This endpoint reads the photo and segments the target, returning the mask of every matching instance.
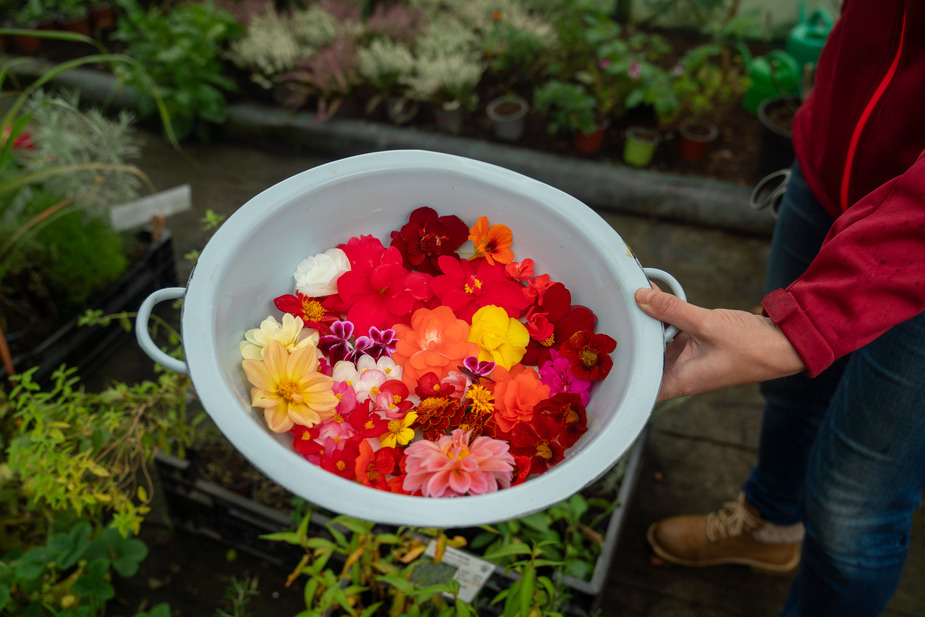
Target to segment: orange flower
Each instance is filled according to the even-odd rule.
[[[549,386],[542,384],[539,374],[533,368],[518,363],[509,372],[500,366],[496,366],[491,376],[495,383],[494,388],[495,405],[494,418],[497,425],[503,432],[507,433],[519,422],[530,422],[533,418],[533,410],[536,405],[549,397],[550,390]]]
[[[488,217],[482,216],[470,230],[469,240],[473,242],[475,249],[475,254],[472,258],[484,257],[488,263],[492,265],[496,262],[506,264],[513,262],[514,254],[510,247],[512,243],[513,237],[511,230],[503,224],[496,224],[489,227]]]
[[[475,343],[468,342],[469,324],[462,319],[458,319],[449,307],[441,306],[434,309],[421,308],[413,313],[410,325],[396,324],[394,330],[398,340],[392,359],[402,366],[402,381],[411,389],[415,388],[419,379],[428,372],[434,372],[438,379],[442,379],[462,364],[466,357],[478,355],[479,349]]]

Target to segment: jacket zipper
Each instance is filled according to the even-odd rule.
[[[880,83],[865,107],[853,131],[846,157],[846,161],[840,189],[839,205],[843,213],[849,207],[848,199],[848,193],[852,170],[860,137],[872,113],[894,76],[896,72],[903,49],[906,26],[906,11],[902,2],[903,14],[900,37],[896,51],[890,66]]]

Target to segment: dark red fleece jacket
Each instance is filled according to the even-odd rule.
[[[782,330],[806,364],[808,376],[815,376],[839,358],[875,339],[895,325],[925,311],[925,2],[914,0],[846,0],[818,62],[815,85],[795,118],[793,133],[795,154],[809,186],[835,220],[819,253],[804,275],[785,289],[773,291],[762,301],[764,311]]]

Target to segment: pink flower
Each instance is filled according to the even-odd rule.
[[[514,462],[507,442],[484,436],[477,437],[470,445],[469,438],[471,433],[456,429],[449,435],[444,435],[435,442],[420,440],[406,447],[405,476],[402,489],[410,493],[420,490],[424,496],[437,497],[447,497],[482,494],[497,491],[500,486],[506,488],[510,486]]]
[[[590,399],[592,382],[575,376],[571,369],[571,364],[567,358],[561,357],[556,350],[550,350],[550,360],[544,363],[539,372],[543,384],[550,387],[550,396],[562,392],[573,393],[579,395],[582,405],[587,405]]]
[[[635,79],[639,78],[641,74],[641,65],[635,61],[630,61],[628,68],[628,74],[630,78]]]

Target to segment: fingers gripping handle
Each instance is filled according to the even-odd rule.
[[[188,374],[188,367],[185,362],[169,356],[157,346],[151,337],[149,327],[149,321],[154,306],[162,302],[184,298],[187,289],[180,287],[172,287],[158,290],[149,295],[144,301],[137,312],[135,328],[137,340],[140,347],[153,361],[168,369],[181,374]]]
[[[682,300],[686,301],[686,295],[683,289],[677,280],[671,275],[664,271],[653,268],[643,268],[647,277],[654,280],[665,283],[671,292],[673,294]],[[667,342],[674,338],[678,333],[678,329],[674,326],[668,326],[665,330],[664,340]]]

